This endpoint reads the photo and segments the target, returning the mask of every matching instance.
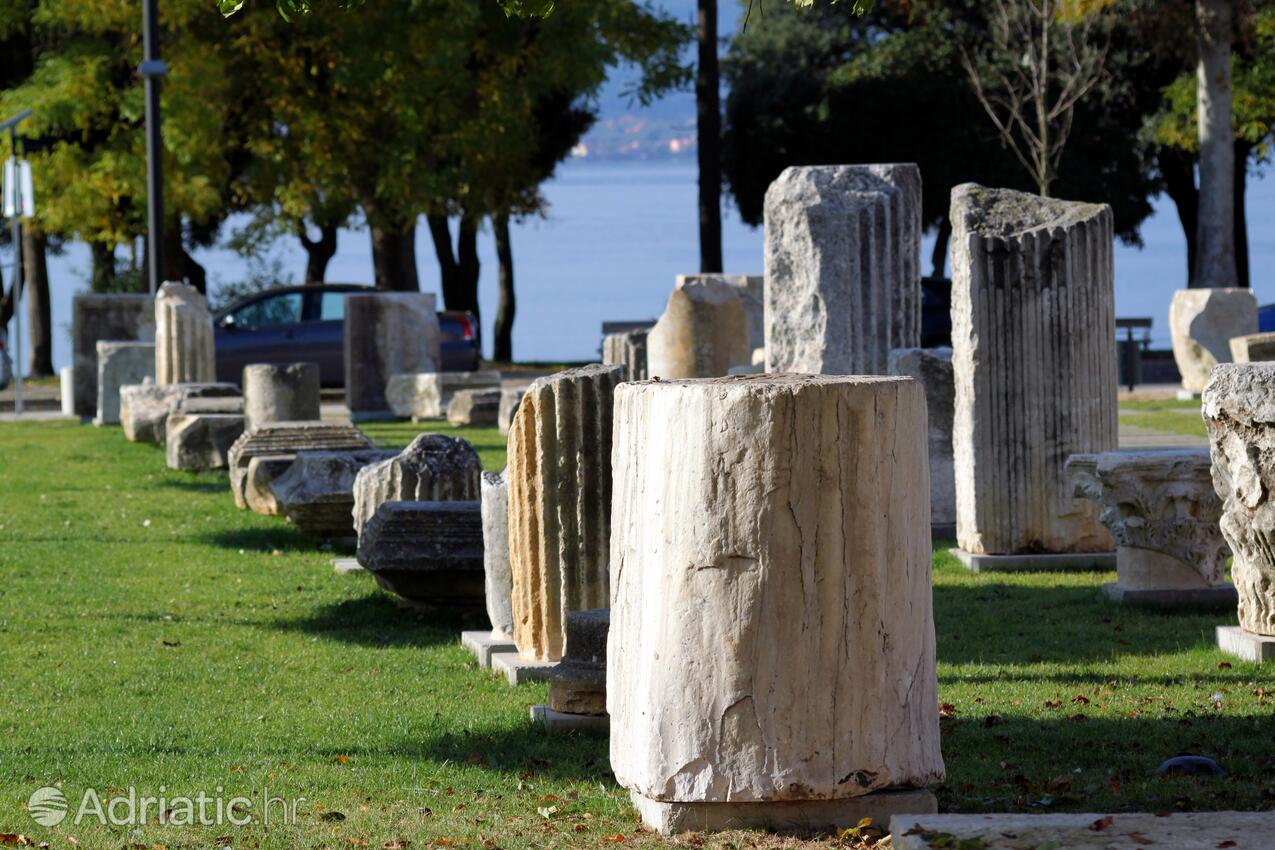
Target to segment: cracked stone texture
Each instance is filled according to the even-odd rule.
[[[748,348],[750,352],[765,345],[764,292],[764,275],[691,274],[676,276],[676,287],[681,288],[688,283],[707,280],[714,280],[731,286],[735,291],[745,312],[748,335]]]
[[[243,414],[242,399],[237,385],[226,383],[201,383],[164,385],[148,384],[127,385],[120,388],[120,422],[126,439],[132,442],[165,444],[167,419],[174,412],[192,413]]]
[[[647,336],[647,375],[664,379],[725,376],[732,366],[750,363],[752,349],[748,345],[747,316],[737,288],[721,280],[719,276],[700,276],[692,280],[680,280],[667,301],[665,310]]]
[[[320,377],[318,364],[301,362],[285,365],[265,364],[252,364],[245,367],[242,378],[245,418],[249,428],[274,422],[320,420]]]
[[[1275,360],[1275,333],[1268,332],[1242,335],[1230,338],[1229,345],[1232,361],[1236,363],[1245,363]]]
[[[953,430],[958,544],[972,554],[1070,553],[1108,551],[1114,546],[1093,503],[1076,497],[1064,467],[1069,456],[1117,449],[1117,401],[1112,216],[1109,206],[1053,200],[1021,192],[963,184],[952,193],[952,329],[955,406]]]
[[[498,388],[478,390],[472,389],[459,390],[453,394],[447,408],[447,419],[450,424],[459,426],[470,425],[485,425],[498,424],[499,414],[502,397],[502,390]]]
[[[147,379],[154,380],[155,362],[155,346],[154,342],[130,341],[97,341],[96,346],[98,368],[96,425],[112,425],[120,423],[120,390],[123,386],[141,384]]]
[[[294,452],[274,455],[258,455],[248,460],[247,473],[244,483],[244,499],[248,508],[256,513],[269,516],[284,516],[282,507],[277,500],[272,488],[273,481],[289,469],[298,456]]]
[[[513,580],[514,640],[521,656],[541,661],[560,661],[565,639],[565,620],[568,612],[609,606],[608,564],[611,521],[612,415],[615,387],[623,380],[623,367],[595,364],[539,378],[529,386],[508,437],[508,508],[510,561]]]
[[[344,336],[344,364],[346,379],[346,402],[351,414],[382,413],[391,409],[386,392],[388,383],[394,375],[437,372],[440,364],[441,335],[436,310],[436,297],[433,293],[378,292],[346,296],[345,301]]]
[[[647,340],[650,329],[641,329],[604,335],[602,348],[604,365],[618,365],[624,368],[624,381],[646,380],[647,376]]]
[[[1270,497],[1275,486],[1275,363],[1220,364],[1214,368],[1202,395],[1202,414],[1210,437],[1213,485],[1223,504],[1220,528],[1233,553],[1231,576],[1237,591],[1239,621],[1243,630],[1260,635],[1275,636],[1275,501]]]
[[[240,414],[215,413],[205,414],[174,412],[167,417],[165,441],[167,465],[169,469],[199,471],[227,468],[229,449],[244,431],[244,417]]]
[[[476,449],[464,439],[429,433],[419,435],[408,447],[392,458],[366,466],[359,471],[355,479],[353,517],[355,530],[361,536],[363,527],[382,503],[390,501],[476,501],[480,499],[481,463]]]
[[[301,451],[287,471],[272,481],[270,486],[283,514],[301,531],[313,535],[331,537],[355,537],[355,532],[352,513],[354,505],[353,489],[357,473],[366,466],[399,455],[400,449],[367,449],[358,451],[334,452]]]
[[[926,405],[921,385],[909,378],[769,374],[725,379],[624,384],[616,391],[611,616],[607,678],[611,765],[620,784],[649,799],[672,802],[721,802],[840,799],[888,788],[923,786],[942,779],[932,599]]]
[[[1045,850],[1050,847],[1059,850],[1210,850],[1217,848],[1257,850],[1271,846],[1271,816],[1269,812],[1221,812],[1114,813],[1108,816],[1100,813],[896,815],[889,820],[895,850]],[[1097,822],[1105,823],[1101,829],[1093,828]]]
[[[890,351],[888,372],[893,375],[912,377],[920,383],[926,395],[928,419],[928,444],[931,499],[931,520],[934,525],[954,526],[956,520],[955,473],[952,441],[955,389],[951,348],[909,348]]]
[[[155,378],[158,385],[209,382],[215,381],[214,335],[211,315],[204,296],[192,286],[170,281],[162,284],[155,298]]]
[[[1102,509],[1100,519],[1118,546],[1117,570],[1119,587],[1131,590],[1208,588],[1225,584],[1225,567],[1230,551],[1218,527],[1223,505],[1214,490],[1208,449],[1168,449],[1073,455],[1066,464],[1077,496],[1091,499]]]
[[[526,388],[507,388],[501,390],[501,397],[498,412],[497,423],[500,434],[507,437],[518,408],[526,392]]]
[[[789,167],[767,189],[765,200],[765,326],[766,372],[885,375],[889,350],[920,345],[920,307],[921,173],[914,163]]]
[[[1234,337],[1255,334],[1258,330],[1257,302],[1252,290],[1244,288],[1202,288],[1178,290],[1174,294],[1170,308],[1169,321],[1174,358],[1182,377],[1182,388],[1191,392],[1201,392],[1209,378],[1210,371],[1216,364],[1230,362],[1232,358],[1230,340]]]
[[[549,706],[552,710],[571,714],[606,715],[606,683],[607,641],[610,624],[610,610],[604,608],[586,611],[574,611],[567,615],[565,649],[561,661],[550,674],[549,695]]]
[[[391,409],[396,416],[418,420],[444,417],[454,394],[461,389],[500,389],[502,377],[498,371],[472,371],[468,372],[429,372],[394,374],[386,385],[386,396]]]
[[[249,465],[253,457],[271,455],[289,455],[293,457],[304,451],[354,451],[374,448],[371,440],[357,428],[347,422],[299,421],[271,423],[246,432],[235,442],[228,455],[231,489],[238,507],[247,509],[246,486]]]
[[[371,573],[382,587],[411,601],[428,605],[482,607],[484,594],[482,522],[479,501],[393,501],[380,504],[360,535],[357,552],[358,562]]]
[[[97,341],[155,341],[154,302],[150,295],[136,294],[86,294],[73,297],[71,326],[74,414],[83,417],[93,417],[97,411],[98,370],[96,346]]]
[[[492,628],[492,638],[496,640],[511,640],[513,635],[512,590],[512,576],[509,557],[508,490],[506,472],[496,473],[483,472],[481,480],[481,511],[483,530],[484,564],[486,607]]]

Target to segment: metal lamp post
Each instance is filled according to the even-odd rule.
[[[34,113],[28,108],[16,114],[0,124],[0,132],[8,130],[12,152],[5,170],[4,205],[10,217],[10,222],[15,261],[13,286],[15,327],[14,355],[15,359],[15,415],[22,415],[24,408],[22,378],[22,314],[21,310],[24,279],[20,217],[31,214],[33,203],[29,188],[23,184],[29,182],[29,165],[25,169],[27,180],[23,179],[25,163],[20,164],[17,155],[16,127]]]
[[[159,45],[157,0],[143,0],[143,17],[144,58],[138,70],[144,80],[145,94],[145,118],[147,161],[147,219],[148,229],[147,246],[149,291],[153,295],[157,292],[163,273],[163,199],[162,142],[160,103],[161,81],[167,72],[167,66],[158,56]]]

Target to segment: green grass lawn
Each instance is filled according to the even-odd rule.
[[[1207,436],[1205,426],[1200,414],[1200,405],[1198,401],[1181,401],[1174,399],[1159,400],[1127,401],[1120,402],[1120,424],[1169,433],[1203,437]]]
[[[366,576],[337,576],[329,566],[330,550],[278,520],[235,510],[223,475],[169,472],[159,448],[126,443],[118,430],[48,422],[0,425],[0,666],[6,681],[0,704],[0,833],[20,833],[55,847],[108,848],[329,848],[413,846],[597,847],[624,835],[624,846],[666,843],[639,830],[625,793],[611,779],[604,738],[546,737],[530,728],[527,707],[546,698],[543,684],[515,688],[477,667],[458,642],[459,622],[402,610]],[[1090,811],[1272,808],[1275,804],[1275,678],[1255,665],[1227,661],[1212,647],[1212,629],[1228,617],[1139,613],[1103,602],[1097,590],[1108,574],[970,575],[945,554],[935,555],[935,587],[946,782],[935,789],[945,810]],[[87,787],[106,799],[135,786],[138,795],[243,795],[253,802],[240,813],[260,815],[265,795],[299,802],[296,823],[282,823],[277,803],[270,825],[206,827],[151,823],[137,830],[86,823],[42,828],[23,810],[30,793],[44,785],[60,785],[76,809]],[[1208,754],[1229,771],[1220,779],[1155,779],[1154,770],[1163,759],[1184,752]],[[705,838],[706,847],[831,846],[832,837],[800,842],[750,832]],[[492,429],[468,429],[489,469],[504,465],[502,440]],[[404,445],[421,427],[390,423],[366,428],[380,442]]]

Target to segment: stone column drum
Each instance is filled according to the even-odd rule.
[[[765,197],[765,323],[766,371],[836,374],[885,374],[889,350],[920,345],[920,304],[921,174],[915,164],[788,167],[770,186]]]
[[[1117,544],[1117,583],[1104,586],[1104,593],[1118,601],[1162,607],[1232,607],[1235,603],[1234,589],[1225,582],[1226,558],[1231,554],[1219,528],[1222,505],[1214,490],[1208,449],[1167,449],[1073,455],[1066,464],[1077,495],[1093,500],[1102,509],[1100,519]]]
[[[211,316],[204,296],[192,286],[175,282],[165,282],[160,288],[155,300],[156,344],[155,374],[157,383],[161,385],[215,381],[214,335]]]
[[[486,605],[489,619],[492,627],[490,637],[494,640],[510,640],[513,634],[512,591],[512,576],[510,568],[508,530],[508,484],[505,473],[483,473],[481,483],[481,515],[482,519]]]
[[[151,296],[138,294],[87,294],[74,296],[72,303],[72,354],[74,414],[83,417],[93,417],[97,412],[98,366],[96,348],[97,341],[153,341],[155,337],[154,302]]]
[[[539,661],[560,661],[565,639],[565,619],[568,612],[608,607],[608,560],[611,523],[611,449],[614,389],[624,377],[623,367],[595,364],[536,379],[529,387],[517,413],[508,439],[508,500],[509,552],[513,583],[512,607],[515,642],[521,656]]]
[[[612,600],[607,679],[611,765],[620,784],[629,789],[645,822],[662,831],[750,826],[823,828],[915,809],[935,811],[935,799],[923,786],[942,779],[932,597],[926,405],[922,388],[909,377],[765,375],[709,380],[624,384],[617,390],[611,564]]]
[[[928,416],[928,441],[931,496],[931,522],[936,534],[953,535],[956,520],[954,461],[952,443],[952,432],[955,390],[951,348],[922,349],[922,348],[892,350],[889,360],[889,374],[911,377],[919,381],[926,395]]]
[[[1202,411],[1211,443],[1212,474],[1215,490],[1223,502],[1220,528],[1233,553],[1231,573],[1238,595],[1238,617],[1242,631],[1259,636],[1275,636],[1275,499],[1271,498],[1275,490],[1275,363],[1221,364],[1215,367],[1203,392]]]
[[[1200,393],[1208,380],[1210,371],[1216,364],[1230,362],[1232,358],[1230,340],[1235,337],[1253,334],[1258,331],[1258,305],[1252,290],[1244,288],[1202,288],[1176,291],[1171,302],[1169,320],[1174,358],[1182,377],[1183,390],[1189,393]]]
[[[242,380],[246,426],[250,429],[262,425],[276,422],[320,420],[320,375],[318,364],[302,362],[287,365],[255,364],[245,366]]]
[[[647,376],[647,340],[649,329],[613,333],[604,336],[602,345],[603,361],[604,365],[619,365],[625,368],[624,380],[629,381],[645,380]]]
[[[1020,192],[964,184],[953,190],[951,207],[953,280],[952,297],[955,414],[953,430],[958,542],[964,552],[976,555],[1107,552],[1114,546],[1098,518],[1098,506],[1076,497],[1063,467],[1070,455],[1117,449],[1117,398],[1114,311],[1112,212],[1108,206],[1052,200]]]
[[[731,367],[750,364],[752,350],[749,345],[747,316],[736,288],[714,276],[703,276],[689,281],[681,280],[670,296],[664,312],[647,336],[647,375],[666,379],[726,376]]]
[[[436,310],[436,297],[433,293],[378,292],[373,294],[347,296],[345,300],[344,335],[344,361],[346,380],[346,402],[353,418],[390,417],[391,410],[386,394],[386,387],[392,376],[405,373],[437,373],[440,363],[440,330]]]
[[[764,293],[764,275],[699,274],[677,275],[676,287],[681,288],[690,282],[712,280],[727,284],[734,289],[745,312],[748,337],[748,348],[750,352],[765,346]]]

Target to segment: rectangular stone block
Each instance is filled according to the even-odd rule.
[[[159,385],[187,383],[214,382],[216,375],[212,319],[204,295],[191,285],[169,281],[161,286],[155,298],[156,344],[155,378]]]
[[[885,825],[894,816],[904,813],[925,813],[937,811],[937,801],[932,793],[922,788],[876,792],[862,796],[829,800],[742,802],[667,802],[651,800],[633,792],[630,797],[645,825],[664,835],[692,832],[763,829],[778,832],[811,832],[834,833],[853,827],[866,817],[874,824]]]
[[[1275,637],[1251,633],[1238,626],[1217,626],[1216,637],[1218,648],[1225,653],[1243,660],[1258,663],[1275,662]]]
[[[155,336],[153,299],[149,295],[135,294],[86,294],[74,296],[72,304],[72,364],[74,379],[74,414],[83,417],[93,417],[97,410],[97,384],[98,376],[96,343],[101,340],[126,341],[130,340],[153,341]]]
[[[502,374],[497,371],[433,372],[394,374],[386,385],[386,397],[391,409],[396,416],[416,420],[441,418],[447,415],[448,408],[455,393],[462,390],[472,389],[479,390],[501,388]]]
[[[120,388],[126,385],[141,384],[146,380],[154,378],[155,358],[155,345],[151,342],[127,341],[98,341],[96,345],[98,373],[97,408],[94,424],[99,426],[120,424]]]
[[[1267,332],[1232,337],[1229,342],[1233,363],[1248,363],[1275,360],[1275,333]]]
[[[489,669],[492,665],[492,657],[501,653],[517,653],[517,649],[511,638],[498,635],[491,631],[462,631],[461,636],[462,645],[469,651],[474,654],[480,668]]]
[[[229,449],[244,431],[244,417],[240,414],[191,414],[176,412],[167,417],[165,449],[168,468],[176,470],[201,471],[227,468]]]
[[[439,368],[441,339],[436,310],[436,297],[433,293],[378,292],[346,296],[345,302],[344,333],[344,363],[346,379],[346,403],[352,417],[390,413],[390,406],[386,396],[387,384],[392,376],[405,373],[437,372]]]

